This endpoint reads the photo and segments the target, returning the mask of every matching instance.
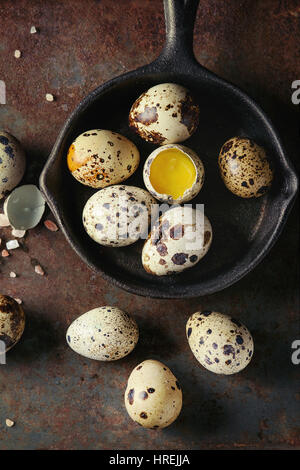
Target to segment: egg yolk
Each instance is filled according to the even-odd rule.
[[[175,149],[170,148],[162,151],[156,156],[151,165],[150,170],[150,181],[155,191],[160,194],[166,194],[170,196],[175,200],[182,196],[187,189],[191,188],[196,178],[196,169],[191,159],[184,153],[178,149],[174,148]]]

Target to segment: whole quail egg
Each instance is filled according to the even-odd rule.
[[[186,207],[177,206],[165,212],[157,221],[144,245],[142,253],[142,263],[145,270],[149,273],[155,275],[160,276],[178,273],[188,268],[195,266],[205,255],[208,251],[212,241],[212,228],[208,218],[204,215],[202,210],[184,206]]]
[[[98,129],[93,129],[85,132],[78,136],[69,148],[67,159],[68,168],[74,177],[82,184],[95,188],[102,188],[125,181],[134,173],[139,164],[140,156],[137,147],[127,138],[113,131]]]
[[[264,149],[251,140],[246,138],[237,137],[233,137],[226,142],[222,147],[219,156],[219,167],[222,178],[227,188],[234,194],[243,198],[259,197],[266,193],[271,185],[273,177],[273,171]]]
[[[163,83],[152,87],[140,96],[134,103],[131,108],[129,116],[129,125],[140,137],[147,141],[160,145],[164,144],[182,142],[189,138],[195,131],[198,125],[199,119],[199,108],[189,90],[182,86],[174,83]]]
[[[136,422],[146,428],[156,429],[166,427],[175,421],[180,413],[182,406],[182,393],[181,388],[176,378],[168,367],[156,360],[146,360],[133,369],[129,377],[124,397],[126,409],[130,417]]]
[[[23,310],[21,306],[12,298],[6,295],[0,295],[0,354],[9,350],[18,343],[23,333],[25,326],[25,315]],[[4,344],[4,348],[2,347]]]
[[[117,247],[126,246],[135,242],[140,238],[146,239],[148,232],[148,227],[150,222],[152,205],[153,203],[153,213],[155,213],[156,200],[145,190],[134,186],[116,185],[100,190],[88,199],[83,211],[83,222],[85,230],[93,240],[102,245]]]
[[[91,310],[83,314],[73,321],[67,330],[66,337],[68,345],[77,353],[88,358],[101,361],[114,361],[122,358],[129,354],[135,347],[138,341],[139,335],[139,330],[135,320],[125,312],[116,307],[106,306],[102,306]]]
[[[217,374],[223,374],[228,375],[238,373],[248,365],[252,357],[254,348],[253,340],[251,334],[247,328],[237,320],[227,315],[217,312],[209,311],[195,312],[188,320],[186,326],[186,332],[190,348],[198,361],[207,369]]]
[[[17,186],[24,176],[26,163],[24,152],[19,141],[13,136],[7,132],[0,130],[0,199],[4,197],[6,194]]]
[[[181,145],[175,144],[168,144],[156,149],[150,154],[145,163],[143,174],[144,182],[149,192],[159,201],[166,202],[170,204],[177,203],[183,203],[191,200],[198,194],[202,187],[204,180],[204,167],[202,162],[198,156],[193,150]]]

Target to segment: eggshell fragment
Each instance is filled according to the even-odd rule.
[[[160,145],[172,143],[182,142],[191,136],[195,131],[198,125],[199,119],[199,108],[191,94],[185,87],[174,83],[163,83],[152,87],[140,96],[134,103],[131,108],[129,116],[129,125],[137,134],[145,140]]]
[[[189,319],[186,325],[186,333],[190,347],[194,355],[201,365],[207,369],[217,374],[223,374],[228,375],[238,373],[248,365],[252,357],[254,348],[253,340],[251,334],[247,328],[237,320],[229,316],[218,312],[209,311],[195,312]]]
[[[6,200],[4,206],[4,210],[12,227],[17,230],[27,230],[35,227],[40,221],[43,215],[45,208],[45,201],[39,189],[34,185],[24,185],[15,189]]]
[[[138,341],[139,336],[139,332],[137,324],[135,320],[125,312],[116,307],[106,306],[102,306],[91,310],[77,318],[69,327],[66,335],[67,343],[75,352],[91,359],[102,361],[114,361],[122,358],[128,355],[135,347]]]
[[[174,422],[180,413],[182,406],[182,393],[181,388],[176,378],[168,367],[156,360],[146,360],[133,369],[129,377],[124,397],[126,410],[131,418],[136,422],[144,427],[153,429],[164,428],[168,426]]]
[[[19,141],[13,136],[6,131],[0,130],[0,199],[4,197],[6,194],[17,186],[23,177],[26,165],[25,154]]]
[[[0,341],[3,341],[5,345],[5,350],[6,352],[12,348],[20,339],[23,333],[25,325],[25,315],[23,310],[21,306],[12,298],[8,296],[0,294]]]

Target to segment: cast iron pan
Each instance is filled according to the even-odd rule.
[[[97,88],[82,101],[69,118],[62,129],[41,175],[40,185],[49,205],[68,241],[84,262],[114,284],[130,292],[141,295],[160,298],[179,298],[199,296],[216,292],[238,281],[258,264],[268,252],[278,237],[286,220],[297,191],[297,178],[277,134],[270,121],[257,104],[239,89],[205,69],[196,60],[193,53],[193,27],[198,4],[198,0],[164,0],[166,27],[166,43],[162,53],[153,63],[113,79]],[[141,164],[136,173],[125,183],[143,187],[142,170],[144,160],[155,147],[136,136],[128,129],[128,116],[131,105],[139,95],[153,85],[164,82],[180,83],[190,89],[197,98],[201,110],[199,129],[184,144],[195,150],[203,160],[206,170],[206,180],[203,188],[193,203],[205,203],[205,212],[212,224],[214,237],[210,251],[195,267],[176,276],[156,277],[146,273],[143,269],[140,259],[142,241],[125,248],[110,248],[102,247],[91,240],[85,232],[81,220],[82,209],[86,201],[95,191],[80,184],[69,173],[66,163],[67,149],[77,135],[89,129],[98,128],[108,129],[119,132],[135,142],[141,153]],[[276,175],[273,185],[268,194],[257,199],[240,199],[226,189],[219,175],[217,163],[217,157],[222,144],[232,136],[248,136],[266,149],[274,163]]]

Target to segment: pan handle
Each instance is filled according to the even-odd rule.
[[[174,67],[177,64],[181,69],[184,64],[196,62],[193,50],[193,34],[194,26],[199,0],[164,0],[164,7],[166,31],[166,40],[164,48],[157,61],[171,62]]]

